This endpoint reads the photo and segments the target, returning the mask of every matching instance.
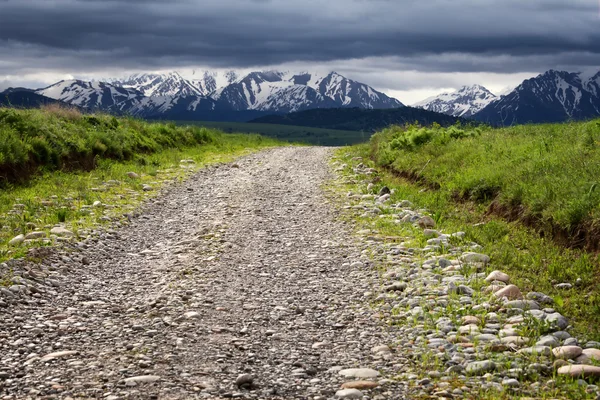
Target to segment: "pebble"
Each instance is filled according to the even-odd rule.
[[[485,279],[487,282],[500,281],[506,283],[508,283],[510,279],[509,275],[500,271],[496,270],[490,273]]]
[[[335,394],[336,397],[342,399],[361,399],[363,398],[363,394],[360,390],[351,388],[349,389],[344,389],[338,390]]]
[[[356,378],[363,378],[361,379],[370,378],[375,378],[379,376],[379,372],[376,370],[368,368],[353,368],[351,369],[343,369],[339,371],[339,375],[349,378],[353,377]]]
[[[494,291],[494,296],[500,298],[506,297],[507,298],[511,300],[518,300],[523,299],[523,296],[520,290],[517,286],[513,285],[508,285],[496,291]]]
[[[371,389],[375,388],[379,386],[379,382],[369,381],[350,381],[342,384],[341,387],[343,389],[353,389],[364,390]]]
[[[586,365],[566,365],[561,367],[557,371],[558,375],[564,375],[573,377],[577,378],[578,377],[588,378],[591,377],[600,377],[600,367],[596,366]]]

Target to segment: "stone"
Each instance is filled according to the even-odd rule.
[[[43,362],[49,361],[57,358],[61,358],[70,356],[74,355],[78,353],[77,351],[58,351],[60,352],[56,352],[50,353],[41,358],[40,361]]]
[[[566,329],[568,326],[568,320],[563,316],[560,313],[556,312],[557,313],[548,314],[546,317],[546,322],[548,322],[551,326],[555,326],[562,330]]]
[[[25,235],[21,234],[17,236],[10,240],[8,244],[11,246],[15,246],[19,245],[23,243],[25,239]]]
[[[570,289],[574,286],[572,284],[568,283],[560,283],[553,286],[557,289],[564,290],[566,290]]]
[[[435,223],[435,222],[431,217],[427,216],[423,216],[417,220],[417,225],[422,228],[434,228],[436,224]]]
[[[560,345],[560,341],[555,337],[551,335],[547,335],[549,336],[544,336],[539,339],[536,343],[536,346],[547,346],[552,348],[556,347]]]
[[[549,296],[543,293],[537,292],[529,292],[526,297],[527,299],[534,300],[541,304],[553,304],[554,300]]]
[[[501,343],[510,345],[514,345],[519,346],[526,345],[529,341],[529,339],[525,337],[519,336],[506,336],[501,339]]]
[[[598,361],[600,362],[600,349],[592,348],[585,348],[587,349],[583,349],[582,354],[586,356],[591,360]]]
[[[497,270],[496,270],[492,272],[484,279],[488,282],[499,281],[506,283],[508,283],[510,278],[507,274]]]
[[[138,179],[139,177],[139,175],[137,173],[133,172],[127,172],[126,175],[131,178],[134,179]]]
[[[520,386],[520,384],[518,380],[516,379],[505,379],[502,381],[502,385],[506,387],[516,388]]]
[[[189,311],[184,314],[184,318],[189,319],[195,319],[200,318],[200,313],[193,311]]]
[[[557,347],[552,350],[553,354],[556,358],[565,359],[573,359],[581,355],[582,353],[582,348],[578,346],[560,346],[562,347]]]
[[[463,325],[467,325],[472,324],[478,325],[480,322],[479,318],[475,316],[464,316],[463,318],[462,316],[462,321]]]
[[[35,231],[33,232],[27,233],[25,236],[25,240],[32,240],[44,238],[47,236],[46,232],[40,231]]]
[[[472,375],[482,375],[488,372],[495,371],[496,367],[495,363],[489,360],[483,361],[478,361],[467,364],[466,369],[466,373]]]
[[[151,191],[153,190],[152,186],[145,184],[143,185],[142,186],[142,190],[145,191]]]
[[[380,197],[387,194],[391,194],[391,190],[386,186],[384,186],[379,190],[378,195]]]
[[[386,345],[379,345],[381,346],[377,346],[372,349],[372,352],[377,354],[384,353],[390,353],[391,351],[391,349]]]
[[[510,300],[518,300],[523,299],[523,296],[520,290],[517,286],[511,284],[504,287],[494,292],[494,296],[498,298],[502,298],[505,297],[509,299]]]
[[[100,201],[94,201],[94,204],[93,202],[92,206],[97,208],[102,206],[102,202]]]
[[[540,308],[538,303],[532,300],[512,300],[504,304],[505,309],[506,308],[515,308],[525,310],[539,310],[539,307]]]
[[[600,377],[600,367],[596,366],[586,365],[568,365],[560,367],[557,371],[558,375],[564,375],[577,378],[578,377],[588,378],[589,377]]]
[[[407,284],[404,282],[395,282],[390,285],[384,287],[384,290],[389,292],[392,291],[403,291],[407,288]]]
[[[74,233],[71,231],[63,227],[53,227],[50,232],[52,234],[54,234],[58,236],[69,237],[74,236]]]
[[[339,371],[339,375],[349,378],[363,378],[361,379],[375,378],[379,376],[379,372],[373,369],[367,368],[354,368],[350,369],[343,369]]]
[[[490,257],[486,255],[478,253],[470,252],[466,252],[461,256],[461,260],[464,262],[471,263],[479,263],[488,264],[490,261]]]
[[[252,374],[242,374],[237,377],[235,383],[238,388],[240,388],[244,387],[244,388],[252,386],[253,382],[255,378]]]
[[[350,389],[346,389],[338,390],[335,394],[336,397],[342,399],[362,399],[363,395],[363,394],[360,390],[352,388],[348,388]]]
[[[124,379],[125,385],[128,386],[136,386],[137,384],[144,383],[151,383],[160,380],[160,376],[154,375],[139,375],[141,376],[136,376]]]
[[[379,383],[374,381],[350,381],[342,384],[341,387],[343,389],[355,389],[362,390],[371,389],[375,388],[379,386]]]
[[[552,355],[552,350],[550,347],[544,346],[531,346],[533,347],[524,348],[519,350],[518,353],[521,354],[533,355],[544,356],[548,356]]]

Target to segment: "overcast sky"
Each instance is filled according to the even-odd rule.
[[[121,75],[129,72],[179,70],[185,75],[196,69],[239,69],[334,70],[386,92],[409,104],[431,95],[467,84],[480,83],[495,92],[549,69],[581,70],[600,69],[600,0],[246,0],[0,0],[0,90],[9,86],[40,87],[65,78],[96,78]]]

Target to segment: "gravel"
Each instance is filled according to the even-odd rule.
[[[362,390],[340,388],[349,379],[337,371],[354,368],[364,372],[353,375],[374,382],[398,373],[398,361],[387,352],[373,353],[372,349],[397,343],[393,328],[387,327],[363,298],[379,275],[346,224],[338,220],[336,208],[328,202],[321,187],[332,176],[328,166],[331,149],[289,147],[265,151],[236,160],[235,166],[223,165],[206,168],[180,185],[171,186],[128,219],[65,250],[47,249],[35,250],[45,260],[39,265],[8,263],[1,268],[15,270],[22,281],[0,291],[0,398],[12,399],[45,396],[49,398],[172,399],[205,398],[315,399],[358,398],[359,393],[374,399],[403,398],[406,383],[386,380],[378,385],[365,383]]]

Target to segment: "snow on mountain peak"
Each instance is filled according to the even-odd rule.
[[[414,104],[413,106],[431,111],[438,112],[459,117],[463,117],[468,118],[484,108],[498,97],[492,93],[486,88],[480,85],[476,85],[464,86],[453,92],[446,92],[439,95],[428,98],[420,102]]]

